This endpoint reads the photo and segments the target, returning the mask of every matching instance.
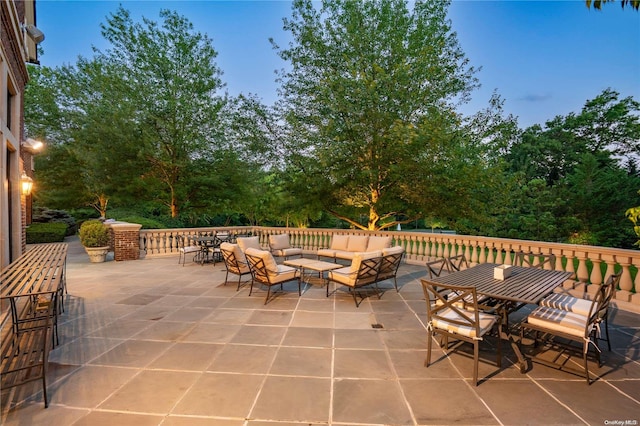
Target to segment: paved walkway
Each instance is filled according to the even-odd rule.
[[[614,421],[640,422],[640,315],[616,310],[612,316],[613,352],[604,351],[605,367],[593,369],[600,377],[589,387],[582,378],[536,364],[525,374],[519,374],[508,344],[502,369],[495,368],[493,352],[481,353],[480,377],[485,379],[476,387],[471,385],[472,359],[458,353],[443,358],[440,349],[433,354],[437,361],[427,369],[423,365],[426,352],[425,306],[419,280],[426,273],[422,267],[403,265],[400,270],[399,294],[388,283],[382,299],[369,298],[356,309],[350,295],[340,290],[327,299],[321,287],[306,288],[300,299],[292,288],[265,306],[264,291],[256,291],[250,298],[246,287],[237,292],[234,283],[224,284],[224,264],[178,266],[176,257],[153,258],[136,261],[90,264],[76,240],[71,241],[68,263],[68,297],[60,325],[60,345],[51,352],[49,378],[50,407],[44,410],[39,382],[2,393],[2,425],[253,425],[328,424],[332,425],[567,424],[612,425]]]

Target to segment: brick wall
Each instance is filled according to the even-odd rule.
[[[140,257],[139,232],[142,225],[123,222],[106,223],[111,229],[112,241],[110,244],[114,253],[114,260],[117,261],[138,260]]]

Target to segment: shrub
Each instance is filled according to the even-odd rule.
[[[109,242],[109,230],[100,220],[88,220],[83,223],[80,228],[79,233],[80,240],[83,246],[88,247],[101,247],[108,246]]]
[[[60,210],[50,209],[46,207],[34,207],[33,212],[33,222],[44,223],[64,223],[66,226],[67,236],[74,235],[77,230],[77,226],[75,218],[65,210]]]
[[[60,242],[64,241],[68,226],[64,223],[32,223],[26,230],[26,244],[32,244],[43,243]]]

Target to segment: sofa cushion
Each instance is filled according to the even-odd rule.
[[[350,269],[351,273],[357,274],[360,268],[361,262],[365,260],[377,257],[381,257],[382,255],[381,251],[374,251],[372,252],[358,252],[354,253],[354,256],[351,265]]]
[[[317,251],[317,256],[320,257],[327,257],[334,258],[336,253],[336,250],[330,249],[320,249],[318,250]]]
[[[393,246],[395,247],[391,247],[382,249],[382,254],[383,256],[397,254],[402,253],[404,252],[404,248],[401,246]]]
[[[289,234],[285,234],[273,235],[269,235],[269,245],[272,250],[279,250],[286,249],[291,247],[289,239]]]
[[[335,250],[347,250],[348,243],[349,239],[349,235],[343,235],[333,234],[330,249]]]
[[[392,240],[392,236],[370,236],[367,245],[366,251],[382,250],[391,246]]]
[[[269,275],[276,274],[278,273],[278,267],[272,254],[269,251],[257,249],[250,247],[244,252],[248,255],[261,258]]]
[[[249,248],[253,248],[258,250],[262,250],[259,241],[259,237],[255,236],[256,237],[243,237],[237,238],[237,243],[242,251],[245,252]]]
[[[370,236],[350,235],[348,240],[348,244],[346,250],[352,252],[367,252],[367,244]]]
[[[333,281],[346,285],[350,286],[354,286],[356,277],[357,277],[357,274],[352,274],[350,265],[345,267],[334,270],[328,272],[328,278]]]

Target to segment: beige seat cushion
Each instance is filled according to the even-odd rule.
[[[280,234],[278,235],[269,235],[269,245],[272,250],[279,250],[286,249],[291,247],[289,238],[289,234]]]
[[[555,293],[546,297],[540,302],[540,306],[544,306],[576,313],[582,315],[586,316],[590,314],[590,310],[593,302],[591,300],[583,299],[564,294]]]
[[[259,237],[255,236],[256,237],[243,237],[237,238],[237,243],[241,250],[246,253],[247,249],[249,248],[253,248],[261,251],[261,247],[259,241]]]
[[[277,272],[273,273],[269,272],[269,278],[271,283],[278,283],[288,281],[299,277],[299,273],[298,269],[284,265],[277,265]]]
[[[302,254],[302,249],[300,248],[285,248],[283,249],[273,250],[273,255],[276,256],[287,257],[291,256],[300,255]]]
[[[530,313],[526,320],[529,324],[538,326],[553,331],[561,332],[578,337],[583,337],[591,331],[593,325],[589,324],[587,330],[588,316],[578,314],[571,312],[544,306],[540,306]]]
[[[268,275],[276,275],[278,272],[278,266],[271,252],[264,250],[257,249],[250,247],[244,252],[248,255],[261,258],[265,266]]]
[[[319,249],[317,252],[317,256],[327,257],[331,257],[331,258],[335,257],[336,251],[337,250],[331,249]]]
[[[370,236],[350,235],[348,241],[346,250],[352,252],[367,252],[367,244]]]
[[[479,328],[480,336],[476,335],[476,331],[474,327],[456,324],[447,321],[447,319],[452,320],[465,321],[461,315],[452,309],[445,309],[437,314],[445,319],[434,319],[432,322],[432,326],[436,328],[468,337],[480,337],[490,330],[497,320],[496,316],[479,312]],[[469,310],[469,317],[473,320],[474,313]]]
[[[370,236],[367,245],[366,251],[371,251],[382,250],[391,246],[392,240],[392,236]]]
[[[343,235],[333,234],[330,249],[335,250],[347,250],[348,243],[349,239],[349,235]]]
[[[329,271],[328,274],[328,278],[333,281],[337,282],[344,285],[353,286],[355,285],[355,280],[357,276],[357,270],[355,274],[351,271],[351,266],[347,266],[345,267]]]

